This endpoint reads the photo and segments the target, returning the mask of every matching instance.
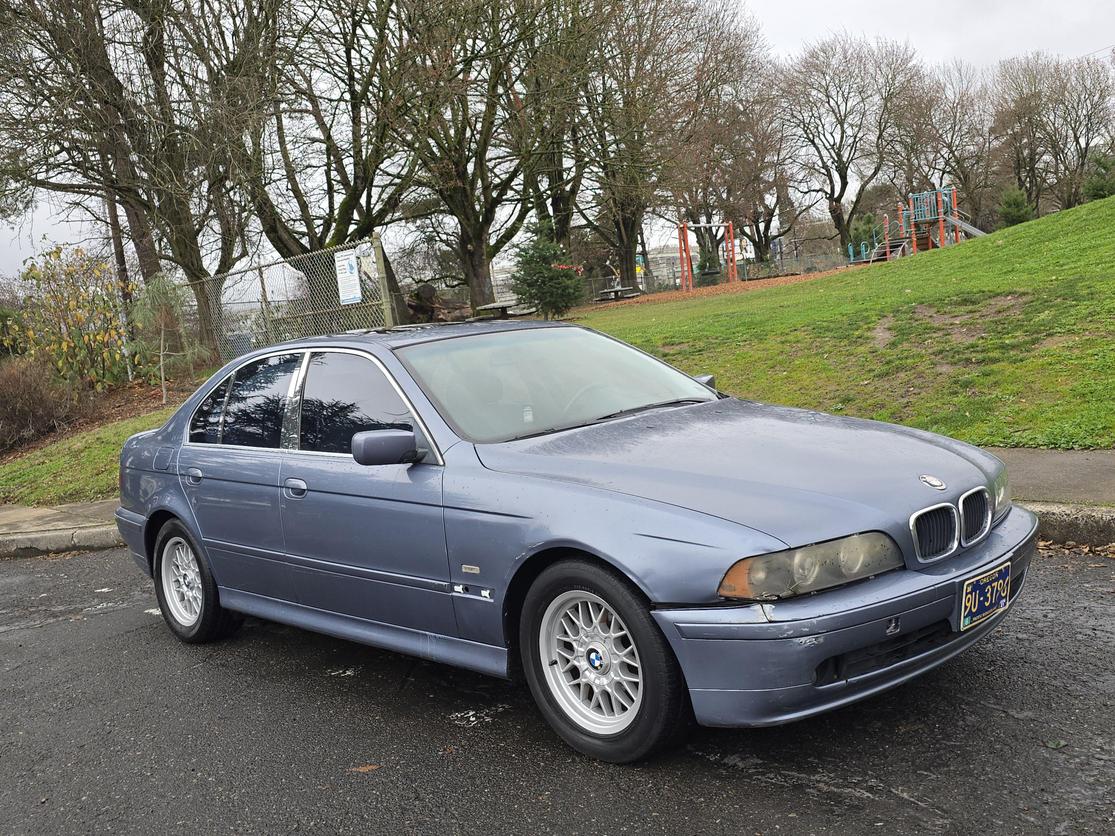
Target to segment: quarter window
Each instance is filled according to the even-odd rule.
[[[189,441],[193,443],[212,444],[220,443],[220,424],[231,376],[222,381],[199,406],[193,416],[190,426]]]
[[[301,358],[300,353],[261,358],[237,369],[223,414],[221,443],[228,445],[279,449],[288,392],[291,380]]]
[[[299,446],[302,450],[347,454],[351,453],[351,438],[357,432],[387,429],[413,429],[414,421],[406,405],[385,375],[368,359],[347,353],[326,352],[313,354],[309,362],[302,394]]]

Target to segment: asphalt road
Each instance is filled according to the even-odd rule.
[[[1092,833],[1115,832],[1115,559],[1042,553],[1036,560],[1027,589],[1003,627],[967,654],[911,684],[825,717],[774,730],[695,731],[688,746],[636,768],[602,764],[572,753],[546,728],[523,687],[274,624],[250,620],[235,639],[211,646],[185,646],[173,639],[157,612],[151,583],[119,552],[0,562],[0,833],[163,832],[584,833]]]

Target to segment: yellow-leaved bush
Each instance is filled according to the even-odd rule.
[[[29,290],[20,315],[18,334],[11,328],[0,337],[8,345],[19,343],[27,354],[47,361],[60,376],[74,383],[80,382],[97,390],[128,379],[127,337],[121,314],[121,294],[130,294],[132,288],[121,288],[112,266],[79,248],[67,249],[55,247],[30,262],[20,277]]]

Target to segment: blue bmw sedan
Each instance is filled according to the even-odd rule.
[[[489,322],[405,327],[306,339],[250,353],[225,366],[197,391],[162,428],[129,438],[121,454],[118,525],[138,565],[151,576],[166,624],[183,642],[209,642],[231,633],[247,614],[503,677],[522,677],[554,731],[579,751],[616,763],[637,760],[682,737],[692,721],[709,726],[764,726],[814,715],[896,686],[964,651],[1002,622],[1024,584],[1036,537],[1036,517],[1012,504],[1003,462],[970,445],[914,429],[735,399],[622,342],[584,328],[554,323]]]

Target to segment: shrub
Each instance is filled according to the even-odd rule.
[[[12,355],[22,353],[23,349],[22,327],[18,311],[12,309],[0,304],[0,354],[7,354]]]
[[[561,315],[581,300],[583,293],[583,282],[574,270],[557,266],[568,264],[569,257],[565,250],[553,241],[552,232],[546,224],[537,224],[530,229],[530,239],[516,250],[516,267],[511,280],[512,288],[520,301],[535,306],[546,319]]]
[[[1087,201],[1099,200],[1115,195],[1115,156],[1100,154],[1092,161],[1092,169],[1084,184],[1084,196]]]
[[[158,382],[161,387],[163,404],[167,403],[167,379],[182,371],[189,371],[192,377],[196,363],[203,360],[205,353],[199,343],[190,337],[188,331],[181,327],[187,291],[185,287],[172,281],[163,275],[158,275],[144,285],[134,296],[131,312],[135,334],[133,359],[139,363],[151,382]]]
[[[57,380],[49,367],[42,360],[27,356],[16,356],[0,361],[0,422],[0,454],[59,429],[82,413],[84,408],[82,400],[68,387]]]
[[[998,207],[998,211],[1002,226],[1011,226],[1034,219],[1035,215],[1034,209],[1028,201],[1024,192],[1019,189],[1009,189],[1003,193]]]
[[[79,248],[67,251],[57,246],[33,261],[20,277],[31,288],[22,315],[23,338],[27,353],[46,360],[63,379],[99,390],[128,378],[128,360],[125,349],[126,338],[119,310],[117,281],[110,266],[87,254]]]

